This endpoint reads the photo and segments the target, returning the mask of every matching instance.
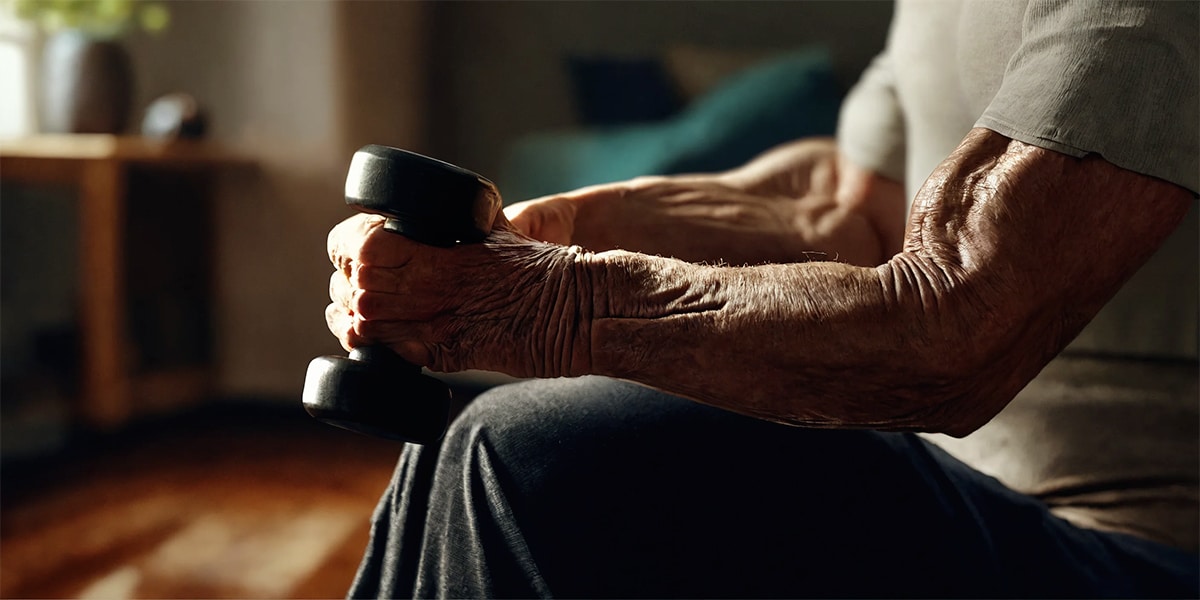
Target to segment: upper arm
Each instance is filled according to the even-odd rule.
[[[1073,1],[1031,0],[1021,23],[1020,42],[1006,64],[1001,82],[976,124],[1024,142],[1077,157],[1096,153],[1115,166],[1167,180],[1200,194],[1200,46],[1196,35],[1200,24],[1200,2]]]

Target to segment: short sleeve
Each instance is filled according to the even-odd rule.
[[[1198,34],[1200,27],[1200,2],[1131,2],[1068,0],[1032,0],[1024,17],[1020,46],[1008,63],[1000,88],[976,124],[1021,141],[1076,156],[1094,153],[1123,168],[1169,181],[1200,194],[1200,68]]]
[[[905,178],[905,127],[902,110],[896,93],[894,75],[886,53],[876,57],[868,67],[844,100],[839,116],[837,134],[839,149],[853,164],[876,172],[893,180],[902,182]]]

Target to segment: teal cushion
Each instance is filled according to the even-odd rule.
[[[720,171],[739,166],[763,151],[781,143],[808,136],[834,134],[837,115],[842,96],[827,52],[822,49],[805,49],[773,58],[729,78],[675,117],[653,124],[534,134],[521,138],[511,148],[498,182],[506,199],[511,202],[641,175]]]

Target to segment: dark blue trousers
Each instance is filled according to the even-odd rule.
[[[973,470],[913,434],[798,429],[739,416],[625,382],[591,377],[579,379],[533,381],[497,388],[476,399],[454,423],[440,446],[407,446],[375,516],[372,538],[350,593],[352,597],[726,597],[1200,597],[1198,556],[1137,538],[1078,528],[1050,514],[1043,504]]]

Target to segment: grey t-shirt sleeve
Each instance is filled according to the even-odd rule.
[[[1008,63],[1000,89],[976,124],[1021,141],[1079,157],[1094,152],[1120,167],[1157,177],[1200,193],[1200,99],[1200,66],[1197,31],[1200,26],[1200,2],[1125,2],[1090,0],[1032,0],[1023,19],[1021,45]]]
[[[876,57],[868,67],[844,100],[839,116],[837,136],[840,151],[855,165],[871,170],[896,181],[903,182],[905,171],[905,126],[902,111],[896,93],[894,76],[886,53]]]

